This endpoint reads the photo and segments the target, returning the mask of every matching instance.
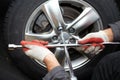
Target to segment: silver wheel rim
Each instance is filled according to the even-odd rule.
[[[29,41],[36,39],[49,41],[50,44],[61,44],[61,40],[59,37],[60,34],[58,30],[59,26],[62,26],[64,29],[66,43],[68,43],[71,38],[73,39],[73,37],[79,39],[81,38],[90,32],[97,31],[98,31],[104,28],[103,27],[101,19],[98,13],[97,12],[91,5],[84,1],[80,0],[51,0],[47,1],[36,8],[29,18],[27,24],[26,23],[25,34],[25,40],[31,40]],[[78,47],[70,47],[69,49],[72,65],[73,69],[76,69],[81,67],[88,63],[91,59],[91,58],[90,58],[84,54],[80,52]],[[64,66],[65,70],[69,70],[69,68],[66,64],[66,62],[65,57],[63,48],[59,47],[57,48],[55,48],[52,50],[56,56],[61,65]],[[44,63],[39,62],[36,60],[41,66],[45,67]],[[74,51],[72,54],[72,50],[74,50],[78,52],[77,55]],[[72,11],[69,15],[67,12],[68,11],[68,12]],[[74,58],[73,58],[74,56],[78,56]],[[75,16],[72,14],[76,14]],[[67,11],[65,11],[66,9]],[[91,57],[93,58],[95,57]],[[55,5],[52,5],[53,4]]]

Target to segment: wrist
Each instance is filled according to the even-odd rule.
[[[111,28],[109,28],[104,30],[103,30],[107,36],[108,37],[108,41],[111,42],[113,41],[113,33]]]
[[[43,61],[45,62],[43,63],[45,63],[48,70],[49,71],[50,71],[55,68],[55,67],[60,66],[60,65],[56,58],[54,54],[50,54],[46,56]]]

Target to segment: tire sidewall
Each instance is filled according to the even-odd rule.
[[[6,19],[7,24],[5,25],[6,27],[5,32],[5,36],[9,36],[6,39],[7,44],[10,43],[20,44],[20,41],[25,39],[25,30],[26,24],[29,18],[36,8],[46,1],[47,0],[15,0],[12,5],[13,7],[10,8],[7,15],[8,19]],[[10,53],[10,57],[11,57],[16,66],[30,77],[37,80],[42,78],[47,73],[46,69],[41,66],[33,60],[26,56],[22,50],[23,49],[17,49],[13,51],[11,51],[7,52]],[[105,29],[106,27],[107,29],[107,24],[110,23],[117,21],[119,18],[119,14],[118,9],[114,3],[114,5],[110,2],[113,2],[113,0],[84,0],[94,7],[99,14],[102,20]],[[93,68],[93,64],[92,66],[91,63],[89,63],[80,69],[75,70],[76,75],[79,76],[81,75],[84,76],[79,79],[87,79],[83,77],[87,75],[89,74],[84,75],[83,73],[84,73],[87,71],[85,70],[87,67],[88,71],[90,67],[90,72]],[[109,7],[107,4],[107,6],[102,2],[106,2],[104,1],[109,2]],[[114,9],[114,10],[111,8],[112,6]],[[97,63],[96,61],[95,63]],[[88,75],[87,77],[89,77]]]

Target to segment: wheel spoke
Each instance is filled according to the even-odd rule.
[[[48,19],[52,26],[55,31],[57,32],[57,28],[60,26],[65,26],[65,22],[64,22],[62,14],[60,8],[58,0],[49,0],[49,1],[45,3],[42,5],[42,9],[44,13]]]
[[[57,34],[53,31],[50,33],[37,34],[34,33],[26,32],[25,35],[26,40],[35,40],[33,39],[45,40],[49,41],[52,37],[56,35]]]
[[[99,19],[99,16],[92,8],[88,7],[89,8],[85,8],[85,9],[81,14],[81,15],[76,18],[78,19],[75,19],[70,25],[69,23],[66,29],[67,29],[67,30],[71,28],[74,28],[76,30],[76,34],[77,33],[87,28],[92,24],[95,22]]]

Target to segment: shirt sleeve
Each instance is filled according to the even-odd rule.
[[[120,21],[116,22],[112,24],[109,24],[109,25],[111,28],[113,32],[113,41],[120,41]]]
[[[47,74],[43,79],[44,80],[70,80],[70,78],[68,74],[64,69],[63,67],[59,66],[56,67],[52,70],[49,72]]]

